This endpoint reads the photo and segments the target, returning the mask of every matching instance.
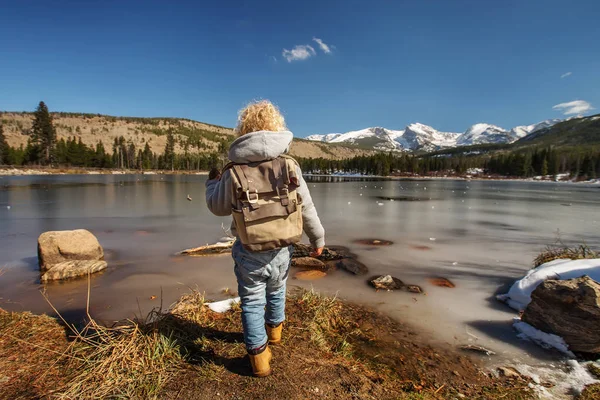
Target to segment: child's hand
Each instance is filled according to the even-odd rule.
[[[315,257],[315,258],[320,256],[321,255],[323,251],[323,247],[319,247],[321,248],[314,249],[310,254],[311,257]]]

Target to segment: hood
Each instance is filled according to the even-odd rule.
[[[292,132],[288,131],[275,132],[271,131],[257,131],[242,136],[238,138],[231,144],[228,155],[229,159],[235,163],[248,163],[274,159],[287,152],[292,141],[293,137]]]

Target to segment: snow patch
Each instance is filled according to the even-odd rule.
[[[215,312],[219,313],[223,313],[228,311],[231,309],[233,305],[240,302],[240,297],[235,297],[237,298],[228,299],[220,301],[209,303],[205,303],[208,305],[209,309]]]
[[[576,358],[574,354],[570,351],[568,346],[562,337],[539,330],[525,322],[521,321],[517,316],[513,321],[513,326],[519,333],[517,336],[521,339],[531,341],[544,348],[549,349],[553,348],[558,350],[571,358]]]
[[[563,259],[549,262],[529,271],[523,278],[515,282],[507,294],[497,296],[498,300],[506,302],[510,307],[522,312],[531,301],[531,294],[539,284],[548,279],[565,280],[581,277],[585,275],[596,281],[600,281],[600,259],[591,259],[575,260]]]
[[[596,379],[587,371],[586,367],[588,363],[580,363],[575,360],[567,360],[542,366],[535,366],[523,364],[515,365],[515,369],[522,375],[530,377],[536,384],[532,386],[539,394],[541,398],[552,399],[558,399],[571,398],[580,394],[586,386],[592,384],[600,382]],[[552,388],[547,388],[542,385],[543,381],[553,384]]]

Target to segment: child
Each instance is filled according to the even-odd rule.
[[[268,101],[253,102],[240,112],[236,132],[239,137],[230,145],[229,158],[235,165],[225,169],[222,175],[212,172],[206,184],[206,202],[211,212],[219,216],[233,215],[232,232],[237,238],[232,250],[241,303],[244,338],[254,374],[260,377],[270,375],[271,352],[268,345],[280,343],[285,316],[286,284],[293,251],[293,243],[299,240],[303,230],[307,235],[313,248],[312,257],[321,255],[324,245],[324,231],[299,167],[293,159],[285,156],[293,139],[293,134],[287,130],[283,117],[275,106]],[[270,191],[269,196],[261,194]]]

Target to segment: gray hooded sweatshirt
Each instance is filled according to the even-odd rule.
[[[277,132],[265,131],[258,131],[241,136],[231,144],[228,155],[230,160],[235,163],[245,163],[256,162],[274,159],[287,152],[294,136],[290,131]],[[220,180],[213,179],[206,182],[206,200],[209,211],[218,216],[230,216],[235,203],[232,194],[230,170],[226,170]],[[304,230],[314,248],[319,248],[325,246],[324,230],[311,197],[307,184],[303,178],[299,167],[297,173],[300,178],[300,183],[297,190],[303,201],[302,217]],[[231,232],[236,235],[234,226]]]

